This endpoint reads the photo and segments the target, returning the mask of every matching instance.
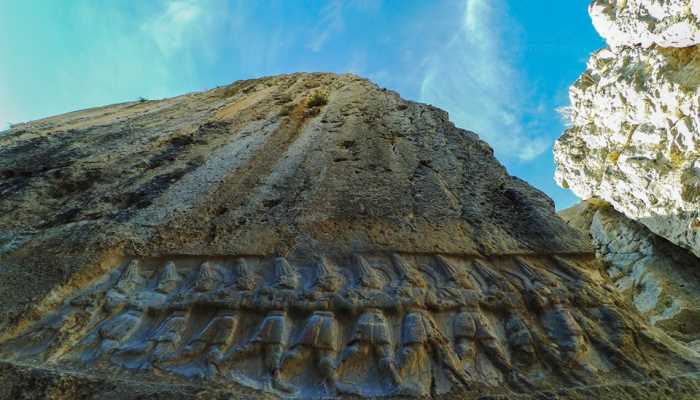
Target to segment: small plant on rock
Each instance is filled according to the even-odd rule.
[[[328,96],[326,93],[322,92],[315,92],[315,93],[311,95],[307,102],[307,106],[311,108],[316,107],[320,107],[326,105],[328,102]]]

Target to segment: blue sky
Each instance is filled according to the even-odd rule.
[[[318,1],[189,0],[111,1],[79,0],[0,0],[0,129],[16,123],[83,108],[143,98],[156,99],[227,84],[235,80],[298,71],[354,72],[401,93],[404,98],[430,103],[447,110],[457,126],[475,131],[495,148],[496,155],[512,174],[523,178],[555,199],[559,209],[577,202],[573,194],[556,186],[551,146],[564,128],[556,109],[567,104],[567,88],[584,69],[589,54],[604,45],[592,27],[587,14],[588,0],[378,0]]]

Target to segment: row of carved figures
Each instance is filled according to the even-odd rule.
[[[214,302],[219,301],[239,299],[238,308],[258,307],[265,296],[280,290],[294,290],[295,296],[287,295],[285,307],[297,307],[309,309],[307,305],[329,293],[339,293],[341,298],[346,298],[357,289],[372,289],[384,291],[391,299],[402,298],[401,289],[411,285],[426,290],[425,303],[411,305],[434,309],[455,308],[465,301],[451,288],[465,288],[483,292],[483,284],[471,274],[486,276],[487,286],[505,280],[484,263],[474,259],[470,268],[460,268],[444,257],[439,255],[434,257],[435,265],[428,268],[416,268],[397,254],[392,254],[391,264],[398,275],[398,280],[391,280],[387,271],[370,265],[362,256],[354,255],[355,277],[348,277],[348,267],[342,271],[326,258],[321,258],[317,261],[314,276],[309,282],[305,282],[298,270],[283,257],[276,258],[274,262],[274,272],[269,282],[262,282],[243,259],[235,265],[233,281],[227,281],[222,270],[213,263],[205,260],[199,267],[194,278],[183,278],[173,261],[166,262],[160,273],[155,276],[155,281],[144,278],[137,259],[128,263],[110,295],[107,306],[112,303],[119,304],[127,300],[149,303],[152,308],[160,300],[192,302],[197,298]],[[563,290],[557,279],[544,280],[522,261],[522,273],[518,278],[522,283],[522,288],[533,287],[538,280],[557,290]],[[388,308],[390,304],[381,304],[380,299],[375,299],[378,308]],[[431,270],[430,275],[433,279],[426,279],[426,270]],[[443,279],[434,279],[436,273]]]
[[[300,290],[300,276],[284,258],[276,259],[272,283],[256,289],[255,279],[239,268],[234,282],[224,285],[215,269],[207,263],[201,265],[192,285],[184,289],[174,265],[168,263],[152,286],[142,276],[138,261],[130,262],[116,282],[105,294],[100,316],[82,330],[87,333],[67,353],[85,361],[108,360],[128,368],[155,368],[172,372],[214,378],[222,376],[241,358],[261,355],[267,377],[263,388],[289,394],[297,390],[282,378],[294,374],[294,366],[301,359],[312,359],[329,393],[338,390],[367,395],[363,380],[348,378],[353,361],[374,357],[378,371],[385,379],[381,394],[427,395],[434,385],[431,381],[438,371],[453,385],[470,386],[479,379],[471,367],[482,353],[513,388],[524,390],[533,385],[520,371],[538,364],[556,365],[561,376],[572,383],[586,382],[596,371],[586,356],[591,345],[604,353],[616,367],[634,375],[644,374],[645,370],[634,356],[637,331],[634,320],[627,317],[611,304],[606,293],[599,293],[587,285],[578,287],[573,298],[566,287],[523,265],[529,283],[523,292],[493,275],[490,287],[479,289],[469,274],[454,267],[445,259],[438,259],[450,279],[433,289],[416,269],[396,254],[392,260],[401,274],[397,285],[386,286],[376,270],[360,256],[354,257],[358,267],[356,283],[342,287],[339,275],[329,263],[321,262],[310,290]],[[243,341],[238,339],[240,320],[251,315],[263,315],[254,333]],[[350,339],[341,344],[338,312],[354,321]],[[203,310],[214,315],[188,336],[191,316]],[[290,312],[306,316],[296,336],[291,339],[292,326]],[[387,316],[401,320],[399,343],[397,347]],[[505,333],[500,338],[487,313],[501,320]],[[448,315],[447,328],[434,320],[437,313]],[[197,368],[179,368],[195,361],[201,365]],[[154,326],[145,326],[148,319],[159,322]]]

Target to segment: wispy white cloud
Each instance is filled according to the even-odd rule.
[[[503,0],[464,0],[460,24],[449,41],[429,56],[426,71],[422,80],[420,92],[421,101],[431,103],[447,110],[457,125],[476,132],[493,147],[498,156],[523,161],[531,160],[544,152],[550,144],[546,137],[536,136],[527,131],[523,121],[525,114],[523,103],[527,96],[523,78],[519,72],[514,54],[518,45],[516,35],[509,29],[516,24],[509,16]]]
[[[359,11],[365,13],[375,13],[380,9],[383,3],[382,0],[333,0],[326,3],[320,10],[318,21],[310,32],[310,37],[305,47],[313,52],[320,52],[333,36],[345,30],[347,14],[353,11]]]
[[[344,26],[344,20],[343,15],[345,4],[340,0],[333,0],[326,4],[321,10],[319,20],[317,24],[314,28],[311,33],[312,36],[307,44],[307,48],[314,52],[318,52],[322,50],[323,47],[333,34],[342,30]]]
[[[161,52],[167,56],[171,56],[186,46],[191,37],[191,28],[198,26],[202,26],[197,24],[198,20],[204,18],[206,15],[200,3],[188,0],[178,0],[172,2],[164,3],[162,11],[152,19],[143,23],[142,29],[149,34]]]
[[[96,2],[88,0],[75,0],[68,5],[50,2],[37,13],[31,9],[37,5],[15,3],[8,23],[0,13],[0,36],[17,37],[16,41],[7,42],[0,41],[0,69],[0,129],[5,128],[8,121],[15,123],[87,107],[130,100],[140,97],[157,98],[172,96],[183,92],[202,88],[206,78],[200,69],[217,65],[224,53],[219,50],[222,42],[219,33],[224,31],[230,15],[229,3],[224,0],[155,0],[147,2]],[[38,53],[26,50],[33,43],[42,43],[42,51]],[[19,23],[18,15],[32,15],[31,23]],[[42,59],[51,59],[50,66]]]

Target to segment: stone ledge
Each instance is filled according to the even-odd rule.
[[[68,371],[58,371],[15,364],[7,362],[0,362],[0,399],[32,399],[46,398],[54,400],[84,399],[115,400],[135,400],[139,399],[158,400],[193,400],[197,399],[220,400],[245,399],[252,400],[275,399],[276,397],[270,394],[239,388],[228,390],[216,390],[195,385],[158,384],[91,376]],[[700,374],[696,373],[638,383],[626,383],[583,387],[554,391],[539,391],[527,394],[492,394],[455,392],[437,397],[443,400],[584,400],[592,399],[607,400],[696,400],[700,394]],[[344,395],[336,398],[343,400],[357,399],[361,397]],[[398,400],[403,397],[396,396],[390,398]]]

